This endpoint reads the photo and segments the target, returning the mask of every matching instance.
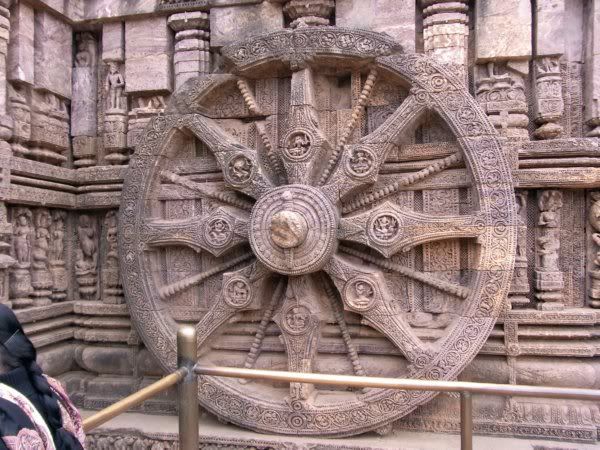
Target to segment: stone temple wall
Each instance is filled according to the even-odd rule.
[[[230,77],[240,42],[278,31],[333,27],[348,30],[340,45],[355,45],[353,31],[360,29],[380,33],[385,42],[396,41],[404,55],[425,54],[454,76],[457,88],[469,93],[494,128],[514,182],[514,221],[515,262],[507,297],[479,352],[457,378],[465,380],[600,389],[600,71],[600,0],[130,0],[0,1],[0,302],[13,306],[35,344],[46,372],[63,380],[80,408],[99,409],[159,378],[165,365],[151,347],[143,313],[130,314],[125,276],[153,277],[169,288],[200,270],[207,275],[192,289],[176,288],[164,312],[178,323],[196,323],[205,316],[220,285],[209,269],[229,270],[243,251],[223,256],[176,244],[165,249],[143,274],[120,269],[125,260],[122,214],[139,207],[120,197],[139,143],[145,140],[155,118],[167,117],[196,92],[182,86],[219,79],[220,86],[204,96],[202,111],[245,146],[261,146],[267,172],[280,170],[277,151],[293,151],[279,143],[279,132],[303,114],[319,119],[325,141],[354,142],[383,125],[407,97],[419,94],[386,76],[344,63],[335,71],[336,59],[297,53],[282,58],[294,75],[274,65],[259,75]],[[466,165],[450,158],[464,145],[454,126],[433,110],[426,113],[401,142],[397,142],[382,163],[382,180],[392,182],[446,160],[450,169],[420,182],[417,189],[394,193],[395,203],[420,214],[463,215],[478,203]],[[599,440],[600,408],[590,403],[481,396],[475,400],[476,429],[481,432],[594,441]],[[375,319],[361,323],[356,314],[364,305],[349,300],[350,307],[328,310],[320,318],[323,324],[318,352],[325,362],[311,368],[324,372],[394,375],[394,359],[402,355]],[[212,156],[210,143],[202,141],[202,131],[197,139],[183,132],[169,144],[177,151],[168,164],[172,182],[158,191],[155,211],[163,220],[192,219],[199,211],[221,217],[222,209],[186,193],[184,175],[205,186],[223,185],[222,160]],[[249,314],[231,324],[211,343],[215,362],[286,369],[281,356],[292,347],[287,335],[277,338],[288,317],[267,305],[265,315]],[[433,346],[459,316],[455,289],[396,279],[388,284],[398,314],[404,316],[419,338]],[[420,244],[393,260],[415,271],[436,275],[449,284],[468,286],[469,270],[478,253],[476,244],[455,238]],[[379,430],[382,434],[396,429],[457,431],[458,407],[455,397],[442,395]],[[138,410],[149,413],[175,413],[174,394],[170,393],[145,402]],[[232,221],[212,221],[204,240],[219,248]],[[368,149],[349,161],[358,179],[374,160]],[[239,182],[250,170],[246,160],[229,160]],[[376,235],[382,239],[395,225],[376,217]],[[307,345],[303,361],[316,357],[314,335]],[[465,114],[456,119],[467,131],[477,118]],[[293,147],[301,152],[312,144],[299,134]],[[319,95],[307,101],[300,92],[309,84]],[[314,59],[323,69],[305,72]],[[304,324],[297,306],[295,327]],[[296,113],[283,113],[287,101]],[[286,367],[307,370],[300,362]],[[270,359],[257,358],[261,349]]]

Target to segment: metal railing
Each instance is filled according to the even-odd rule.
[[[151,397],[179,383],[178,402],[179,428],[179,450],[197,450],[199,445],[199,410],[197,401],[198,375],[291,382],[364,388],[377,388],[460,393],[460,414],[461,450],[473,450],[473,440],[472,394],[478,394],[600,401],[600,390],[483,383],[452,381],[443,381],[322,374],[222,367],[204,367],[195,363],[196,353],[196,331],[190,327],[182,327],[177,334],[178,368],[175,372],[84,420],[84,430],[88,432]]]

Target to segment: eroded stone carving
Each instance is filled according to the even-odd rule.
[[[97,227],[93,217],[82,213],[79,217],[77,227],[78,247],[76,251],[75,273],[79,287],[79,293],[82,298],[90,299],[95,297],[97,290],[97,280],[98,242]]]
[[[355,98],[345,110],[314,90],[342,82],[321,77],[322,65],[331,55],[355,67],[364,55],[394,47],[381,35],[338,29],[301,27],[255,38],[222,50],[240,78],[188,82],[186,91],[171,100],[178,105],[187,105],[188,111],[212,111],[217,120],[201,114],[174,115],[169,108],[150,123],[135,153],[125,182],[120,219],[124,287],[143,339],[166,366],[175,364],[173,332],[153,317],[159,311],[175,315],[183,294],[198,289],[209,293],[212,302],[199,315],[200,343],[231,321],[249,314],[258,321],[254,338],[246,347],[245,367],[261,364],[261,351],[283,345],[288,370],[313,371],[329,323],[337,325],[352,373],[369,374],[373,363],[363,360],[351,326],[357,313],[362,321],[384,334],[400,353],[405,374],[419,378],[447,379],[456,376],[484,341],[502,307],[509,288],[514,240],[514,203],[508,166],[489,122],[460,82],[429,58],[418,55],[395,55],[368,62],[356,77],[355,96],[340,89],[339,95]],[[431,397],[426,393],[410,396],[391,392],[385,396],[369,392],[346,393],[326,410],[318,400],[321,388],[295,383],[277,393],[270,387],[247,383],[244,389],[256,392],[253,401],[239,393],[239,382],[201,380],[199,399],[208,409],[234,423],[258,430],[286,433],[348,435],[383,426]],[[402,133],[431,107],[439,108],[461,137],[460,150],[429,163],[420,171],[376,180],[390,148],[400,141]],[[468,155],[477,208],[443,216],[433,209],[420,213],[403,206],[401,189],[423,181],[462,161],[462,154]],[[457,239],[481,247],[464,280],[421,270],[402,255],[431,242],[458,244]],[[174,130],[185,130],[178,138],[195,135],[214,155],[223,173],[225,186],[209,186],[196,182],[180,160],[169,169],[155,165],[156,158],[188,160],[190,153],[177,153],[171,140]],[[380,73],[387,73],[389,84],[408,79],[414,86],[404,101],[378,128],[367,134],[360,125]],[[428,313],[443,336],[437,345],[425,346],[407,317],[407,312],[424,313],[425,306],[412,294],[416,285],[427,287],[432,299],[446,295],[444,314],[437,311]],[[162,280],[140,268],[160,263],[161,253],[182,247],[189,247],[203,254],[223,254],[223,262],[206,268],[204,263],[173,269]],[[277,103],[263,103],[263,73],[270,65],[290,61],[281,51],[295,54]],[[186,220],[155,215],[162,208],[150,206],[159,198],[180,203],[182,198],[199,198],[203,205],[200,211],[187,202]],[[235,210],[241,219],[239,227],[204,205],[207,200]],[[254,139],[236,117],[256,117]],[[282,118],[278,126],[260,123],[265,110]],[[447,248],[442,244],[430,249],[431,262]],[[392,291],[406,293],[406,305],[398,304]],[[279,328],[280,343],[272,340],[271,326]],[[272,399],[268,405],[258,399],[262,389]],[[235,102],[232,108],[213,107],[220,102]],[[337,115],[334,124],[323,118],[332,111]],[[156,192],[146,191],[151,180],[157,180]],[[234,251],[232,232],[243,244]],[[179,99],[192,91],[197,101]],[[282,161],[266,170],[265,161]],[[451,354],[440,355],[441,343]],[[210,348],[200,358],[210,358]],[[366,252],[369,247],[381,255]]]
[[[565,306],[561,303],[562,297],[562,291],[564,286],[563,275],[559,266],[560,232],[560,211],[563,205],[562,195],[561,191],[552,190],[543,191],[539,197],[538,204],[540,211],[538,223],[540,233],[536,240],[536,250],[538,263],[536,267],[536,297],[543,302],[538,305],[542,309],[559,309]]]
[[[112,210],[106,214],[104,219],[105,247],[104,253],[105,257],[102,268],[103,292],[102,298],[104,302],[114,304],[119,304],[124,302],[119,270],[117,240],[118,226],[117,215],[116,211]]]
[[[52,293],[52,277],[49,268],[49,264],[50,234],[51,218],[49,210],[45,209],[37,209],[34,214],[35,224],[35,237],[32,252],[32,269],[31,274],[34,291],[32,295],[34,299],[34,305],[39,306],[44,306],[51,303],[50,297]]]
[[[51,243],[49,251],[49,270],[52,276],[52,293],[51,298],[55,301],[59,301],[64,300],[67,296],[68,281],[69,277],[65,265],[65,246],[64,246],[66,234],[65,229],[66,211],[54,210],[52,213],[52,222],[50,226]]]
[[[13,253],[17,262],[11,271],[10,286],[10,297],[13,307],[17,308],[30,306],[34,303],[30,297],[33,292],[30,270],[31,264],[32,242],[34,230],[32,225],[33,215],[29,209],[23,208],[18,208],[13,211]]]

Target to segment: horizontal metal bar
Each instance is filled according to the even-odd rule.
[[[292,372],[224,367],[208,367],[196,365],[194,371],[200,375],[267,380],[353,387],[385,388],[424,391],[463,392],[494,395],[536,397],[600,401],[600,390],[587,389],[497,384],[471,382],[389,378]]]
[[[180,368],[172,374],[168,375],[152,384],[111,405],[106,408],[87,418],[83,422],[84,431],[87,432],[101,425],[131,408],[140,404],[144,401],[166,390],[180,382],[188,373],[188,369],[184,368]]]

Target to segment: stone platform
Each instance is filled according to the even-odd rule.
[[[385,436],[369,433],[357,437],[333,439],[264,435],[221,423],[211,416],[203,415],[200,424],[200,440],[202,449],[227,450],[247,449],[258,450],[374,450],[452,450],[460,448],[460,436],[452,434],[396,431]],[[150,449],[173,450],[177,449],[177,417],[128,413],[114,419],[89,435],[88,450],[103,449]],[[474,441],[474,449],[499,450],[586,450],[598,449],[597,445],[571,442],[530,439],[504,438],[487,436],[475,436]],[[91,415],[93,411],[83,411],[84,418]]]

